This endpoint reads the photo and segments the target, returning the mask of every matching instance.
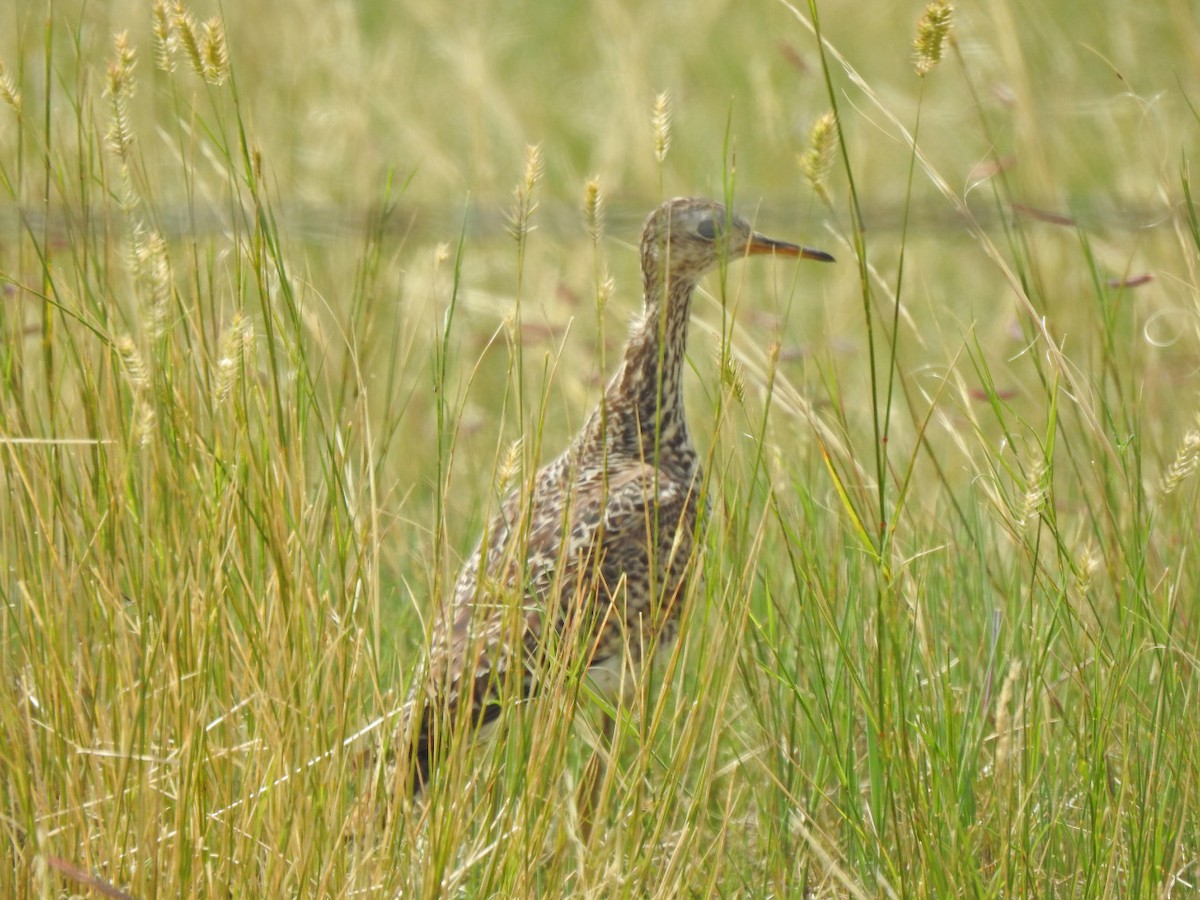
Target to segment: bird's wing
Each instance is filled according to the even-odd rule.
[[[604,482],[600,477],[578,484],[564,501],[561,485],[535,490],[531,504],[511,495],[491,524],[483,543],[459,576],[451,607],[436,628],[424,700],[427,717],[453,713],[467,699],[477,725],[498,716],[497,696],[527,696],[536,690],[534,662],[540,658],[547,617],[558,633],[571,621],[577,638],[594,653],[601,652],[604,634],[636,626],[639,635],[654,627],[655,609],[673,601],[691,556],[697,503],[692,484],[669,479],[659,470],[641,463],[623,468]],[[503,688],[508,677],[521,678],[521,684]],[[623,608],[613,607],[617,597],[625,598]]]

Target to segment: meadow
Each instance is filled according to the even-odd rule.
[[[1200,886],[1200,563],[1192,545],[1200,513],[1200,22],[1189,0],[960,4],[940,53],[914,48],[924,4],[479,2],[15,0],[0,24],[0,896],[1187,897]],[[500,495],[558,452],[594,405],[640,303],[637,239],[645,215],[677,194],[727,199],[762,232],[833,252],[834,267],[755,258],[707,277],[692,327],[687,396],[713,509],[679,651],[621,718],[595,809],[585,817],[575,797],[588,772],[599,700],[575,677],[504,715],[502,739],[465,749],[416,804],[388,778],[383,750],[425,650],[430,622]]]

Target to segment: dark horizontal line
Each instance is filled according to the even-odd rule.
[[[271,208],[276,222],[285,235],[302,241],[355,240],[376,232],[454,242],[463,229],[469,238],[501,238],[510,230],[510,211],[494,205],[436,206],[397,203],[388,210],[366,204],[356,207],[282,202]],[[1139,231],[1171,225],[1182,210],[1182,200],[1171,208],[1082,202],[1062,210],[1045,203],[1020,203],[1004,211],[1004,221],[995,205],[980,203],[971,207],[971,214],[978,226],[991,231],[1019,217],[1030,226],[1081,228],[1085,230]],[[43,212],[11,206],[0,208],[0,233],[7,242],[27,228],[40,239],[44,234],[66,240],[86,230],[109,229],[119,235],[127,226],[124,214],[116,205],[106,208],[94,207],[86,224],[77,210]],[[236,230],[243,234],[253,223],[253,209],[219,210],[212,207],[165,205],[151,209],[152,225],[169,241],[231,233],[235,211],[241,220]],[[779,202],[748,203],[738,204],[738,212],[752,218],[757,228],[780,237],[811,238],[828,218],[826,211],[807,204],[793,209]],[[581,209],[570,204],[541,201],[529,220],[537,231],[575,240],[586,232]],[[943,205],[914,206],[907,212],[910,238],[925,233],[944,235],[968,231],[965,217]],[[636,243],[642,222],[657,201],[621,201],[608,204],[605,231],[607,237]],[[882,204],[864,207],[863,220],[867,233],[897,234],[905,221],[903,206]]]

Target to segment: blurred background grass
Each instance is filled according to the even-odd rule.
[[[475,536],[509,447],[521,436],[526,467],[545,460],[580,422],[616,356],[640,288],[635,247],[642,218],[665,196],[726,193],[768,233],[835,252],[832,272],[756,263],[731,271],[724,294],[747,397],[730,408],[715,364],[725,327],[718,304],[701,303],[689,396],[702,447],[713,447],[718,510],[708,599],[737,638],[722,651],[695,637],[683,698],[736,664],[740,681],[720,775],[681,755],[680,797],[660,799],[671,841],[606,845],[574,870],[559,858],[521,882],[516,861],[481,871],[448,850],[458,889],[629,890],[759,892],[1054,893],[1149,895],[1195,884],[1200,770],[1194,747],[1198,571],[1190,549],[1198,502],[1186,451],[1199,407],[1196,247],[1183,187],[1200,131],[1200,29],[1191,3],[995,3],[958,9],[950,57],[923,82],[911,70],[917,5],[819,4],[822,32],[869,86],[830,61],[835,98],[875,281],[866,324],[844,168],[834,167],[826,207],[796,166],[814,121],[831,107],[817,44],[786,3],[300,3],[187,7],[197,21],[222,17],[233,76],[205,84],[178,53],[173,73],[156,69],[149,3],[18,2],[2,15],[0,59],[22,102],[0,112],[3,422],[5,731],[24,738],[3,754],[15,894],[63,884],[44,861],[61,857],[139,894],[213,888],[287,894],[412,885],[425,857],[411,849],[377,854],[338,843],[347,799],[319,775],[250,804],[253,790],[332,747],[403,692],[429,613]],[[896,347],[897,397],[887,452],[893,543],[870,557],[876,493],[868,330],[883,373],[900,254],[905,271]],[[112,113],[105,85],[117,32],[137,51],[128,179],[105,141]],[[506,219],[532,143],[545,159],[526,253],[516,254]],[[136,256],[138,223],[163,236],[173,289],[164,313]],[[594,251],[579,206],[592,175],[607,195],[607,236]],[[664,164],[655,159],[651,110],[662,91],[671,95],[671,145]],[[912,130],[919,111],[923,167],[908,190],[910,148],[883,110]],[[243,357],[229,347],[242,315],[256,338]],[[248,808],[234,826],[209,814],[233,802]],[[222,398],[221,365],[247,370]],[[698,818],[686,797],[721,793]],[[707,861],[693,872],[679,862],[691,847]],[[615,296],[596,312],[606,270]],[[1160,490],[1179,464],[1177,491]]]

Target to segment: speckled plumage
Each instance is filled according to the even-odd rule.
[[[449,601],[434,624],[429,671],[413,701],[410,730],[414,785],[422,786],[443,749],[447,726],[463,714],[474,728],[496,718],[505,699],[533,696],[554,663],[586,668],[603,690],[634,685],[649,648],[664,649],[676,638],[684,598],[694,569],[698,523],[704,508],[699,461],[689,435],[682,395],[682,376],[692,294],[700,276],[722,262],[761,252],[828,260],[828,255],[762,237],[718,203],[700,199],[675,199],[664,204],[648,218],[640,246],[646,308],[633,327],[622,362],[598,406],[567,450],[537,472],[533,484],[508,495],[461,572]]]

